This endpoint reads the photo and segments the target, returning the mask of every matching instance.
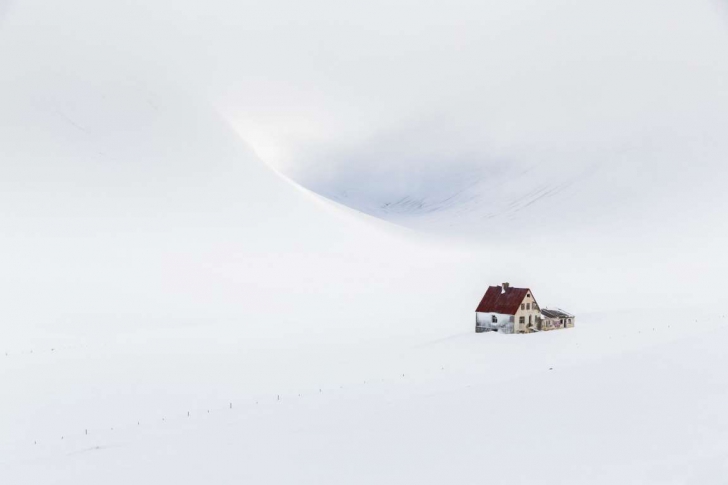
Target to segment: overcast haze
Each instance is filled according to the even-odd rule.
[[[197,1],[0,0],[0,388],[0,484],[231,483],[397,484],[574,483],[724,484],[728,473],[725,291],[728,193],[728,26],[725,2],[701,0],[526,1]],[[560,307],[577,315],[575,328],[519,335],[474,332],[474,310],[488,287],[505,281],[530,290],[542,307]]]

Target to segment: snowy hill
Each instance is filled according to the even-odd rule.
[[[306,145],[298,159],[286,165],[293,178],[323,195],[370,214],[418,229],[488,237],[506,231],[522,235],[524,226],[551,234],[557,231],[581,232],[586,224],[602,233],[642,230],[646,221],[671,232],[676,222],[692,231],[709,231],[722,206],[728,203],[720,181],[725,174],[728,145],[724,132],[728,102],[724,87],[728,77],[728,36],[724,6],[716,2],[637,2],[613,2],[608,6],[576,5],[572,2],[496,2],[463,23],[459,39],[468,38],[460,48],[422,49],[431,62],[430,69],[410,70],[400,66],[397,73],[412,81],[416,107],[402,120],[397,105],[373,126],[363,126],[357,133]],[[415,72],[421,76],[420,84],[413,80]]]
[[[57,4],[20,0],[0,5],[0,78],[0,483],[485,483],[723,483],[728,462],[724,346],[728,324],[721,300],[726,261],[725,192],[725,27],[711,2],[616,1],[597,9],[568,2],[455,2],[447,7],[400,1],[347,5],[336,2],[116,2],[77,0]],[[473,333],[473,310],[488,285],[504,281],[531,287],[541,303],[563,306],[578,315],[574,330],[511,337]],[[583,59],[597,52],[604,65]]]

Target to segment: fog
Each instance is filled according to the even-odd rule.
[[[717,251],[728,234],[724,221],[728,110],[728,33],[722,4],[708,1],[617,1],[601,4],[556,1],[354,2],[160,2],[122,1],[107,5],[88,0],[52,3],[28,0],[2,3],[0,94],[0,217],[8,235],[93,234],[101,227],[151,228],[160,223],[183,224],[192,212],[203,225],[213,213],[220,224],[231,224],[225,217],[246,206],[246,221],[264,221],[270,216],[249,207],[273,207],[285,214],[287,204],[267,195],[267,184],[241,184],[231,174],[254,181],[265,164],[315,192],[374,215],[421,230],[475,236],[478,243],[505,242],[528,236],[577,238],[618,253],[633,247],[702,248],[707,260],[722,264]],[[235,200],[236,190],[245,195],[245,202]]]

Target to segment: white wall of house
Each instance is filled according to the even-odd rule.
[[[524,299],[515,315],[514,330],[516,333],[521,332],[526,332],[529,322],[530,321],[535,329],[537,319],[541,318],[540,309],[536,301],[531,292],[529,292]]]

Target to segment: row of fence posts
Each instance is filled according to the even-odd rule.
[[[281,401],[281,395],[280,394],[276,395],[276,402]],[[228,409],[233,410],[233,402],[229,402]],[[90,435],[88,429],[84,429],[84,436]],[[187,410],[187,417],[190,418],[191,416],[191,412]],[[65,440],[65,435],[61,436],[61,440]],[[141,421],[137,421],[137,426],[140,426]],[[166,421],[166,417],[162,417],[161,420]],[[257,405],[260,403],[256,399],[255,404]],[[319,393],[322,393],[322,388],[319,388]],[[37,440],[34,440],[34,445],[37,445]],[[211,410],[207,409],[207,414],[209,414]],[[364,384],[366,385],[368,381],[364,380]],[[303,397],[299,392],[298,397]],[[338,388],[343,389],[344,387],[343,385]],[[441,369],[442,370],[446,369],[443,366]],[[113,427],[109,430],[114,431]],[[402,377],[405,377],[405,374],[402,374]]]

